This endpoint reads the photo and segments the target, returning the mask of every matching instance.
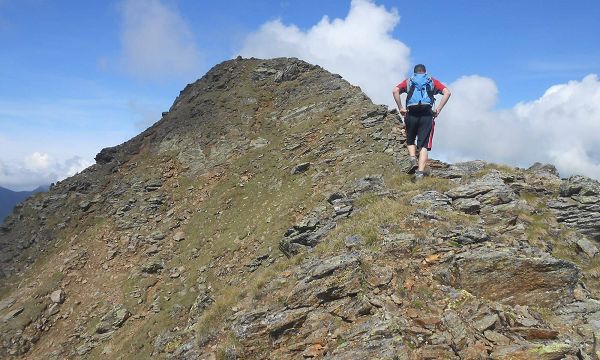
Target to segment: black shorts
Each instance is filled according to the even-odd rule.
[[[425,105],[417,105],[408,107],[408,113],[405,119],[405,124],[407,136],[407,145],[415,145],[415,140],[418,148],[426,148],[427,150],[431,150],[435,124],[433,116],[433,112],[431,106]]]

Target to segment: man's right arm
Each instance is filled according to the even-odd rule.
[[[393,88],[393,96],[396,103],[401,116],[405,117],[408,111],[402,105],[400,94],[406,91],[406,80],[403,81],[403,82]]]

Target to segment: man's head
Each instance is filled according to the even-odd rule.
[[[414,73],[417,74],[421,74],[426,73],[426,69],[425,65],[421,64],[419,64],[414,67]]]

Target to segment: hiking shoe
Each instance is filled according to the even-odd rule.
[[[425,177],[425,173],[420,171],[416,171],[414,175],[414,178],[415,182],[421,181]]]
[[[410,157],[410,166],[407,172],[409,174],[413,174],[418,168],[418,162],[416,157]]]

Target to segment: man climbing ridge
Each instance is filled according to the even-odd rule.
[[[411,163],[408,173],[410,174],[414,173],[417,181],[421,179],[425,176],[424,170],[428,159],[428,153],[431,149],[434,132],[435,120],[447,102],[451,94],[450,90],[441,82],[427,74],[425,65],[419,64],[414,67],[414,73],[412,77],[403,81],[393,88],[393,96],[398,107],[400,114],[404,119],[407,136],[407,145]],[[434,110],[435,94],[444,94],[438,106]],[[407,92],[406,104],[406,108],[402,106],[400,94]],[[416,155],[418,146],[419,150],[418,162]]]

